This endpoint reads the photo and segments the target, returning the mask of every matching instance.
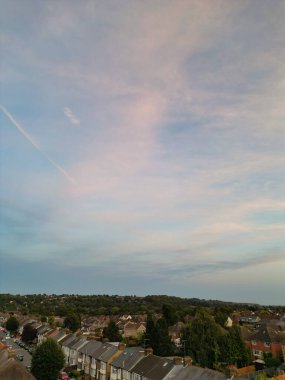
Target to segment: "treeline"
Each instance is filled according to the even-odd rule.
[[[93,316],[100,315],[144,314],[153,313],[162,313],[162,308],[164,304],[170,304],[175,308],[181,320],[187,314],[194,315],[197,307],[204,307],[212,309],[226,307],[233,310],[245,309],[257,310],[262,307],[258,305],[252,305],[230,302],[224,302],[216,300],[208,300],[193,298],[184,298],[162,295],[151,295],[144,297],[133,296],[103,295],[69,295],[65,294],[61,295],[48,295],[44,294],[22,295],[0,294],[0,312],[16,312],[24,314],[53,315],[65,316],[73,310],[80,314]],[[271,307],[271,309],[279,310],[284,313],[285,307]]]

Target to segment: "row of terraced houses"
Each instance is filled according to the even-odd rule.
[[[47,338],[57,341],[61,346],[65,355],[66,365],[72,367],[85,374],[86,378],[92,380],[178,380],[193,379],[208,380],[225,380],[226,376],[220,372],[193,366],[189,357],[181,358],[176,357],[172,358],[165,358],[153,355],[150,348],[144,349],[140,347],[130,347],[126,348],[124,344],[120,343],[106,343],[94,340],[89,340],[84,336],[78,336],[75,334],[66,334],[64,330],[57,329],[40,339],[41,341]]]

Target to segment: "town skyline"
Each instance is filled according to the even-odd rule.
[[[265,0],[165,1],[75,1],[45,2],[1,0],[1,66],[0,119],[1,131],[0,198],[1,206],[0,293],[26,294],[43,293],[144,295],[156,294],[274,305],[284,304],[283,280],[285,271],[285,133],[284,125],[285,79],[285,2],[276,0],[273,5]]]

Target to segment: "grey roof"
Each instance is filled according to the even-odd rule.
[[[148,355],[140,360],[135,366],[132,370],[132,372],[138,374],[147,378],[147,379],[154,380],[161,380],[174,368],[174,364],[172,360],[171,360],[153,355]]]
[[[91,356],[101,361],[106,362],[118,351],[118,348],[115,346],[111,344],[105,343],[95,352]]]
[[[117,368],[122,368],[128,371],[130,371],[144,356],[144,350],[140,347],[129,347],[131,348],[126,348],[124,352],[115,359],[112,361],[111,365]]]
[[[202,368],[190,365],[191,366],[179,368],[178,372],[172,373],[167,378],[167,380],[173,379],[178,380],[190,380],[188,379],[195,380],[224,380],[228,378],[223,374],[217,371],[205,368]]]
[[[65,331],[61,330],[58,331],[58,332],[53,335],[53,334],[50,336],[48,337],[56,341],[58,341],[64,337],[66,336],[66,335]]]
[[[41,325],[41,326],[37,328],[37,333],[38,335],[46,333],[48,331],[52,330],[50,326],[51,325],[45,324],[47,325]]]
[[[79,349],[78,351],[82,353],[87,355],[92,356],[93,352],[96,352],[102,345],[102,343],[98,341],[92,340],[88,341],[87,340],[87,344],[80,348]]]
[[[83,343],[87,342],[86,337],[81,337],[83,336],[79,337],[75,340],[77,341],[72,342],[70,346],[70,348],[74,350],[78,349],[82,344],[83,346]]]
[[[70,343],[71,343],[76,339],[78,338],[73,334],[69,334],[63,338],[60,343],[61,345],[62,346],[69,347]]]

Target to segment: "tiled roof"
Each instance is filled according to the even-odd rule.
[[[75,350],[79,348],[81,346],[86,342],[87,342],[86,337],[78,337],[76,341],[72,342],[72,344],[70,346],[71,349]]]
[[[111,365],[117,368],[122,368],[128,371],[132,369],[138,362],[140,360],[144,357],[144,350],[140,347],[133,347],[129,348],[126,348],[124,352],[111,362]]]
[[[24,366],[23,366],[19,363],[13,358],[8,358],[7,353],[3,349],[0,353],[0,379],[3,380],[36,380],[33,375],[26,370]]]
[[[107,344],[107,346],[100,356],[97,358],[101,361],[106,362],[117,352],[118,352],[118,348],[117,347],[113,345]]]
[[[46,325],[41,325],[41,326],[37,328],[37,334],[40,335],[44,333],[46,333],[46,332],[51,330],[51,328],[48,324]]]
[[[190,380],[188,379],[195,380],[224,380],[228,378],[223,374],[219,372],[210,369],[197,367],[191,365],[191,366],[179,368],[175,373],[170,372],[172,373],[167,377],[167,380]]]
[[[274,327],[270,326],[263,326],[251,337],[251,341],[252,340],[269,343],[285,343],[285,333],[284,331],[280,331]]]
[[[93,341],[88,341],[87,344],[80,348],[78,351],[82,353],[87,355],[92,356],[92,354],[98,350],[102,345],[102,343],[98,341],[92,340]]]
[[[240,329],[241,335],[244,340],[249,340],[247,341],[251,340],[252,335],[253,337],[254,332],[246,327],[244,326],[240,326]]]
[[[174,364],[172,360],[167,359],[153,355],[149,355],[141,359],[138,363],[132,370],[132,372],[138,374],[147,378],[147,379],[154,380],[161,380],[174,368]]]
[[[51,335],[49,337],[54,340],[57,341],[61,340],[62,338],[66,336],[66,332],[62,330],[58,330],[58,331]]]
[[[75,339],[77,337],[73,334],[69,334],[67,335],[61,340],[61,344],[62,346],[66,346],[69,342]]]

